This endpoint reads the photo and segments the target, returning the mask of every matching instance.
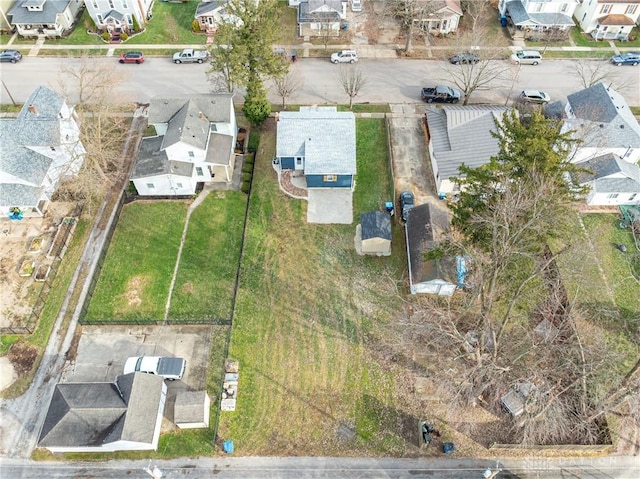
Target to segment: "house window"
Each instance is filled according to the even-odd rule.
[[[98,14],[96,15],[97,19],[97,23],[99,24],[103,24],[104,22],[103,23],[103,18],[101,14]]]
[[[181,183],[176,183],[177,188],[183,188],[183,184]]]
[[[148,189],[154,189],[155,187],[153,183],[147,183],[147,185],[146,185]]]
[[[611,9],[612,5],[610,4],[606,4],[602,6],[601,9],[600,13],[609,13]]]
[[[620,195],[616,193],[612,193],[607,196],[610,199],[614,199],[618,197]]]
[[[568,4],[567,3],[563,3],[561,7],[561,12],[566,12],[568,8]]]
[[[587,13],[585,12],[583,16],[581,21],[584,21],[586,17]]]
[[[337,180],[337,175],[324,175],[323,180],[325,182],[336,182]]]
[[[126,21],[129,26],[132,26],[133,24],[133,19],[132,15],[128,14],[126,16]]]
[[[98,5],[97,0],[92,0],[92,5],[94,9],[98,9]]]
[[[628,5],[626,10],[626,14],[631,14],[629,15],[635,14],[638,5],[636,4],[632,5]]]
[[[302,166],[302,158],[300,157],[296,157],[296,166]]]
[[[193,151],[189,151],[188,154],[189,157],[192,158],[195,156]]]
[[[122,8],[124,9],[128,9],[128,6],[126,0],[122,0]]]
[[[537,3],[535,12],[541,12],[543,7],[543,4],[541,3]]]
[[[631,195],[628,201],[631,201],[635,199],[637,195],[636,193],[635,193]]]
[[[56,151],[55,147],[54,146],[50,146],[51,151]]]
[[[113,0],[109,0],[109,8],[114,9],[115,7],[114,8],[114,4]]]
[[[196,167],[196,174],[199,176],[203,176],[203,169],[200,167]]]

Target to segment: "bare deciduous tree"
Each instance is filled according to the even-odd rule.
[[[598,83],[605,81],[607,76],[607,69],[608,63],[603,61],[585,60],[579,60],[574,64],[572,64],[570,70],[571,74],[577,78],[582,88],[586,89]]]
[[[418,32],[423,32],[421,25],[422,21],[434,12],[434,2],[422,0],[392,0],[386,3],[386,15],[399,21],[401,30],[405,36],[405,45],[404,50],[408,55],[413,49],[413,40]],[[428,35],[428,30],[424,34]]]
[[[360,92],[363,87],[367,84],[368,80],[360,68],[355,65],[341,65],[338,75],[338,79],[344,91],[349,98],[349,109],[351,109],[353,104],[353,100]]]
[[[297,70],[290,70],[284,76],[273,78],[274,85],[278,94],[282,99],[282,107],[286,108],[286,101],[292,94],[301,89],[304,83],[303,79]]]
[[[92,61],[85,57],[78,65],[62,67],[60,80],[61,90],[66,97],[78,100],[74,102],[80,129],[80,140],[86,150],[83,163],[78,175],[66,183],[57,191],[62,198],[88,199],[100,197],[123,173],[121,169],[122,149],[127,134],[130,118],[123,112],[126,102],[121,95],[114,94],[114,90],[123,80],[112,68]],[[119,102],[113,100],[118,98]]]

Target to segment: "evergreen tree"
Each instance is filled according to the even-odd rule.
[[[247,92],[242,110],[245,117],[254,125],[261,126],[271,113],[271,107],[267,97],[266,92],[262,83],[258,81],[253,81],[247,85]]]

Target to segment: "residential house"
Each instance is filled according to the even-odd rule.
[[[352,112],[338,112],[336,107],[301,107],[299,112],[280,112],[277,118],[277,141],[275,162],[281,170],[292,170],[303,175],[306,181],[306,187],[310,189],[329,188],[353,189],[355,185],[356,165],[356,146],[355,117]]]
[[[574,24],[572,17],[575,10],[579,3],[579,0],[500,0],[498,7],[500,14],[509,17],[516,28],[520,30],[528,30],[541,32],[545,32],[549,35],[560,34],[569,30]]]
[[[429,137],[428,146],[432,168],[438,194],[456,194],[460,190],[455,180],[460,176],[459,169],[463,164],[470,167],[477,167],[489,162],[490,158],[498,153],[499,149],[498,140],[492,135],[497,132],[497,124],[508,109],[504,107],[486,106],[444,106],[440,108],[430,107],[426,109],[426,119]]]
[[[235,161],[235,148],[237,136],[237,126],[231,94],[216,94],[173,97],[166,98],[162,97],[153,98],[148,109],[148,122],[155,127],[156,135],[143,139],[131,179],[140,195],[180,196],[194,194],[198,185],[209,182],[231,182]]]
[[[588,171],[580,172],[576,177],[578,184],[590,186],[590,190],[587,194],[586,201],[588,205],[640,205],[640,167],[636,164],[628,163],[612,152],[601,156],[595,157],[580,163],[580,167]]]
[[[327,36],[338,36],[344,19],[346,20],[347,2],[339,0],[306,0],[300,2],[297,7],[298,34],[302,37]]]
[[[415,207],[408,211],[405,227],[410,288],[410,294],[417,294],[422,293],[451,296],[457,288],[458,281],[457,262],[456,258],[450,257],[445,257],[433,259],[425,259],[425,254],[436,247],[444,238],[445,233],[449,228],[449,218],[445,209],[426,203]]]
[[[179,429],[196,428],[206,428],[209,426],[210,406],[210,398],[205,391],[191,391],[181,390],[176,394],[174,409],[174,422]]]
[[[63,97],[45,87],[39,87],[29,97],[16,118],[8,118],[0,119],[0,209],[7,215],[12,208],[19,208],[25,216],[43,216],[60,182],[77,174],[84,160],[85,150],[80,140],[80,131],[73,107],[67,105]]]
[[[239,27],[243,22],[237,17],[229,13],[227,8],[229,1],[227,0],[213,0],[211,1],[205,1],[198,3],[196,11],[195,18],[198,22],[201,30],[208,34],[215,34],[218,28],[221,23],[232,23]]]
[[[125,32],[130,33],[134,30],[143,29],[146,23],[152,16],[151,11],[154,0],[85,0],[86,7],[89,14],[99,29],[109,32],[112,36],[112,40],[119,40],[121,33]]]
[[[416,3],[417,10],[420,14],[414,19],[414,23],[425,31],[435,35],[444,35],[456,32],[461,18],[463,14],[460,2],[460,0],[418,0]]]
[[[81,13],[80,9],[83,3],[82,0],[16,0],[12,7],[8,10],[7,15],[12,26],[16,28],[18,34],[25,37],[36,37],[42,35],[48,37],[60,37],[66,32],[71,30],[76,17]]]
[[[8,12],[12,5],[15,0],[0,0],[0,32],[8,33],[14,28],[10,23],[8,16]]]
[[[355,245],[356,251],[360,254],[379,256],[387,256],[391,255],[391,242],[392,238],[391,227],[391,218],[390,214],[379,211],[361,213],[361,221],[356,228]]]
[[[628,163],[637,164],[640,160],[640,127],[624,98],[612,88],[605,86],[602,82],[567,96],[567,102],[565,106],[563,131],[572,131],[574,136],[581,141],[572,157],[572,162],[579,163],[583,161],[610,153],[614,153]]]
[[[109,452],[127,450],[157,450],[167,393],[167,388],[162,377],[140,373],[131,373],[118,376],[114,383],[60,383],[56,385],[40,434],[38,445],[53,452]]]
[[[634,26],[639,19],[640,15],[640,0],[582,0],[575,9],[574,16],[579,23],[582,30],[596,40],[627,40]]]

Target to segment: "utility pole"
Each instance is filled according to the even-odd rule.
[[[5,80],[1,80],[3,86],[10,98],[14,106],[15,106],[19,105],[17,103],[11,94],[4,81]]]

